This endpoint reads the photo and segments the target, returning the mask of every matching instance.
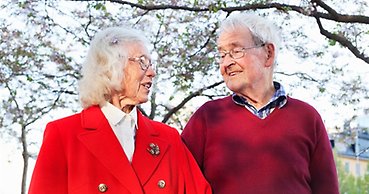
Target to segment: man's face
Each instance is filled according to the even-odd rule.
[[[220,71],[222,75],[227,87],[231,90],[236,93],[243,93],[249,88],[265,79],[266,74],[265,73],[265,50],[263,46],[255,45],[250,32],[247,28],[240,28],[242,27],[229,31],[223,32],[220,36],[217,42],[218,46],[218,51],[222,57],[220,59]],[[229,52],[233,53],[236,57],[231,58]]]

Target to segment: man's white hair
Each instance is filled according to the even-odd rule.
[[[274,63],[276,63],[276,60],[280,46],[281,39],[280,35],[280,31],[276,25],[270,21],[260,16],[253,14],[247,13],[238,13],[232,14],[222,22],[220,28],[219,33],[219,37],[223,33],[225,33],[237,30],[241,27],[247,28],[251,31],[253,39],[255,44],[258,45],[265,43],[270,43],[274,44],[275,48],[275,59]]]

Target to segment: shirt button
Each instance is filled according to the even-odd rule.
[[[161,187],[161,189],[165,187],[165,183],[166,184],[164,180],[159,180],[157,184],[160,189]]]
[[[106,192],[108,188],[106,184],[101,183],[101,184],[98,185],[98,190],[102,193]]]

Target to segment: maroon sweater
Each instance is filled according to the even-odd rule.
[[[208,102],[198,109],[189,121],[182,134],[182,138],[194,156],[208,181],[212,186],[214,194],[338,194],[338,182],[336,170],[331,148],[326,131],[320,116],[314,108],[303,102],[289,97],[286,105],[280,109],[276,108],[267,118],[261,119],[254,115],[244,107],[235,104],[230,96],[222,99]]]

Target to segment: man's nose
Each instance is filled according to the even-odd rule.
[[[226,53],[226,54],[220,64],[222,67],[227,68],[230,66],[235,64],[235,61],[234,60],[229,53]]]

